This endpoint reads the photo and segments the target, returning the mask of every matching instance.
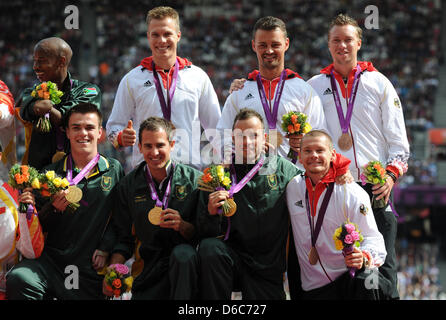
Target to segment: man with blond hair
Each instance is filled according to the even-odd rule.
[[[335,177],[338,170],[347,170],[351,161],[344,157],[337,157],[331,138],[325,131],[315,130],[306,134],[302,139],[299,156],[299,160],[305,168],[305,176],[297,176],[290,181],[286,189],[286,197],[293,233],[294,250],[298,257],[299,266],[289,264],[287,268],[300,268],[302,297],[306,300],[327,300],[378,299],[389,286],[389,281],[383,278],[377,269],[384,261],[386,254],[383,237],[378,230],[376,223],[370,208],[370,201],[368,195],[359,185],[352,183],[341,185],[335,185]],[[333,240],[333,236],[341,224],[348,223],[358,227],[363,237],[359,247],[352,248],[351,252],[343,252]],[[367,285],[367,277],[372,274],[375,278],[378,286]],[[289,278],[290,286],[294,286],[294,278]],[[350,268],[354,268],[354,277],[352,272]]]
[[[138,149],[134,146],[138,144],[137,132],[142,121],[153,116],[162,117],[172,122],[179,133],[184,134],[177,141],[177,151],[172,155],[174,159],[201,169],[200,145],[201,129],[215,129],[221,114],[219,102],[209,77],[203,70],[184,58],[177,56],[177,47],[181,37],[179,18],[177,11],[169,7],[156,7],[148,12],[147,19],[147,36],[152,56],[143,59],[140,64],[125,75],[122,79],[117,91],[112,111],[107,124],[107,131],[109,139],[117,149],[133,146],[133,151],[131,165],[135,167],[144,160]]]
[[[334,63],[321,70],[321,74],[315,76],[308,81],[321,98],[326,117],[333,120],[327,122],[329,134],[333,139],[336,150],[351,160],[350,169],[356,181],[360,182],[362,169],[369,161],[376,160],[382,162],[387,172],[386,182],[383,186],[379,184],[373,185],[367,184],[363,187],[369,194],[378,228],[384,237],[387,253],[386,261],[380,269],[384,276],[392,282],[393,286],[392,292],[388,298],[397,299],[399,295],[397,289],[397,271],[395,247],[395,242],[397,230],[397,221],[391,206],[391,191],[398,178],[402,176],[407,170],[407,163],[409,155],[409,147],[401,103],[397,93],[392,84],[384,75],[377,71],[371,62],[359,61],[357,56],[362,44],[362,31],[355,20],[347,15],[340,14],[331,22],[328,32],[328,47]],[[382,206],[373,205],[377,200],[384,199],[386,204]]]

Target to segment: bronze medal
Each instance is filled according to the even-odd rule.
[[[78,187],[74,185],[68,187],[68,192],[65,196],[68,202],[73,203],[78,203],[82,198],[83,194],[82,190]]]
[[[272,144],[274,148],[278,149],[278,147],[282,144],[283,140],[282,134],[276,129],[270,129],[268,135],[268,140],[267,138],[268,143]]]
[[[62,151],[58,151],[53,155],[52,159],[52,163],[54,163],[64,158],[66,154],[66,153]]]
[[[339,148],[343,151],[347,151],[351,148],[353,143],[352,140],[351,136],[347,133],[343,133],[339,139],[338,140],[338,144]]]
[[[313,246],[312,246],[308,255],[309,261],[311,265],[316,265],[319,259],[318,253],[315,247]]]
[[[154,225],[160,225],[160,221],[162,209],[162,207],[155,206],[155,207],[150,210],[148,214],[148,220]]]

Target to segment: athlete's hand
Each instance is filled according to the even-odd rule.
[[[287,134],[285,137],[289,139],[289,144],[291,149],[296,152],[299,153],[300,150],[301,140],[303,136],[303,134]]]
[[[50,112],[53,107],[53,105],[51,101],[49,100],[37,100],[34,104],[33,110],[36,115],[38,116],[42,116],[49,112]]]
[[[184,222],[179,212],[176,210],[169,208],[168,208],[161,211],[160,220],[160,224],[159,226],[163,228],[170,228],[176,230],[174,231],[179,231],[180,228]]]
[[[122,146],[126,147],[129,146],[133,146],[136,142],[136,132],[133,128],[133,124],[131,119],[130,121],[129,119],[127,127],[122,131],[121,142],[122,142]]]
[[[223,204],[225,200],[229,198],[229,192],[225,190],[219,190],[221,191],[216,191],[210,194],[209,196],[208,207],[208,211],[210,215],[217,215],[220,208]]]
[[[229,93],[230,94],[235,91],[241,90],[244,86],[244,84],[247,80],[244,78],[240,79],[234,79],[230,86]]]
[[[53,200],[52,204],[54,208],[58,211],[65,211],[66,207],[71,203],[65,198],[65,196],[68,192],[67,188],[66,190],[62,190],[57,193],[53,196]]]
[[[18,202],[21,203],[31,204],[31,205],[35,206],[35,198],[33,193],[32,192],[33,189],[31,188],[25,188],[22,193],[18,196]]]
[[[335,177],[335,183],[339,185],[343,185],[347,183],[351,183],[354,182],[354,179],[349,169],[344,175],[339,176]]]
[[[376,200],[380,200],[380,199],[384,198],[387,205],[390,195],[391,191],[394,185],[394,181],[393,180],[389,175],[386,180],[386,183],[382,186],[378,184],[373,185],[372,190],[373,195],[377,195]]]
[[[359,269],[361,269],[363,264],[363,257],[362,252],[359,248],[355,247],[354,247],[352,252],[346,255],[345,256],[344,258],[346,266],[350,268],[351,267]]]
[[[93,268],[97,271],[101,270],[104,266],[105,266],[108,255],[108,253],[100,250],[96,249],[92,257],[92,262]]]

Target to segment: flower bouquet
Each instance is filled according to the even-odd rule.
[[[383,166],[379,161],[371,161],[363,167],[363,171],[360,176],[361,181],[362,185],[369,183],[374,185],[377,184],[384,185],[386,182],[386,171]],[[377,201],[375,195],[373,195],[372,200],[372,209],[381,208],[386,207],[386,203],[384,197]]]
[[[363,241],[363,237],[360,232],[358,226],[354,223],[348,221],[343,223],[340,227],[336,229],[333,238],[335,245],[336,250],[342,250],[344,256],[352,252],[354,246],[359,247],[361,242]],[[353,268],[349,268],[349,273],[352,278],[355,276],[356,269],[352,267]]]
[[[307,121],[307,115],[300,112],[292,111],[282,116],[282,129],[289,135],[301,135],[309,132],[312,128]],[[289,152],[287,156],[295,162],[298,158],[298,154],[290,148]]]
[[[224,167],[221,165],[211,165],[205,169],[202,176],[198,180],[198,188],[203,191],[212,192],[222,190],[229,190],[231,187],[231,181],[229,172],[225,171]],[[223,214],[228,217],[232,216],[235,212],[237,207],[235,202],[234,202],[233,198],[228,198],[222,206]]]
[[[132,287],[133,282],[133,278],[130,274],[129,268],[123,264],[113,264],[107,267],[107,272],[105,275],[105,284],[108,290],[113,292],[114,298],[118,298],[122,297],[124,293],[130,292]]]
[[[9,174],[9,179],[8,184],[13,188],[17,190],[21,193],[25,188],[40,189],[39,179],[39,175],[38,171],[34,168],[30,166],[24,165],[16,164],[11,167]],[[27,214],[28,221],[31,219],[31,214],[35,211],[33,205],[24,203],[19,203],[19,212]]]
[[[39,181],[41,186],[40,190],[40,194],[45,198],[50,198],[54,195],[60,191],[68,188],[70,184],[66,178],[62,178],[56,175],[56,173],[52,170],[51,170],[39,175]],[[74,212],[80,205],[77,203],[70,203],[67,207],[68,212]]]
[[[32,97],[44,100],[50,100],[54,104],[59,104],[62,100],[59,98],[63,96],[63,92],[58,89],[56,84],[50,81],[46,82],[43,82],[35,87],[31,93]],[[50,132],[51,128],[51,125],[49,117],[49,113],[44,114],[46,115],[40,117],[35,127],[41,132]]]

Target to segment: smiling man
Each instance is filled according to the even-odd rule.
[[[215,129],[221,114],[218,99],[208,75],[201,69],[186,59],[177,56],[177,47],[181,38],[180,23],[177,11],[169,7],[156,7],[147,13],[147,36],[152,55],[142,60],[140,65],[134,68],[123,77],[117,91],[112,111],[107,124],[108,138],[118,150],[124,147],[135,146],[139,143],[137,135],[140,123],[144,120],[153,116],[162,117],[172,122],[177,129],[182,129],[186,134],[177,143],[175,151],[172,157],[200,169],[202,160],[200,156],[199,143],[191,143],[195,141],[200,141],[201,136],[200,127],[204,129]],[[133,147],[132,167],[137,166],[144,158],[138,148]],[[193,149],[196,144],[197,148]]]
[[[264,147],[266,140],[265,128],[262,116],[253,109],[241,109],[233,121],[233,139],[235,154],[230,167],[232,186],[239,185],[232,195],[226,190],[209,193],[201,191],[197,211],[197,230],[201,240],[198,253],[200,260],[200,298],[214,300],[214,299],[227,300],[231,299],[231,292],[237,289],[241,291],[243,299],[276,299],[286,299],[283,284],[283,276],[286,266],[286,246],[289,223],[286,205],[285,192],[288,182],[301,171],[290,162],[281,157],[274,155],[265,156]],[[226,217],[219,211],[224,201],[232,196],[237,206],[234,216]]]
[[[115,186],[124,174],[122,167],[117,160],[104,157],[98,153],[97,144],[102,132],[101,124],[102,116],[96,105],[87,103],[75,106],[68,111],[64,125],[71,149],[70,153],[61,160],[49,166],[45,167],[45,171],[54,171],[58,176],[65,177],[70,181],[71,189],[76,189],[80,197],[77,208],[73,208],[68,190],[60,191],[49,200],[37,199],[37,207],[43,230],[47,235],[42,255],[37,260],[24,260],[15,267],[7,277],[7,296],[11,299],[34,299],[38,300],[53,297],[64,300],[89,299],[102,299],[102,277],[96,273],[105,266],[106,259],[114,244],[114,234],[108,224],[113,208],[113,201],[115,193]]]
[[[268,133],[272,137],[273,129],[277,129],[280,135],[284,135],[281,125],[283,115],[291,111],[304,112],[308,117],[308,121],[313,128],[326,128],[324,113],[319,96],[297,73],[289,69],[285,69],[285,54],[289,47],[290,43],[284,22],[278,18],[267,16],[258,20],[254,26],[251,45],[257,56],[259,70],[255,70],[248,75],[248,80],[244,84],[243,88],[232,92],[226,100],[217,128],[222,130],[231,128],[236,114],[243,108],[249,108],[255,110],[262,115]],[[279,138],[271,138],[272,144],[278,146],[278,154],[286,158],[291,144],[296,150],[299,146],[300,137],[292,135],[281,143]],[[232,142],[229,137],[224,140],[226,157],[232,152],[230,148]]]
[[[61,127],[62,118],[70,108],[80,103],[91,103],[100,108],[101,100],[101,92],[98,86],[72,78],[68,70],[72,55],[72,51],[69,45],[62,38],[53,37],[40,40],[34,48],[33,69],[39,82],[51,81],[64,93],[59,104],[54,105],[50,100],[41,100],[31,96],[34,87],[25,89],[18,100],[16,107],[20,108],[20,120],[25,124],[26,137],[25,144],[26,150],[22,160],[22,164],[28,164],[40,170],[45,166],[60,159],[65,153],[69,152],[69,143]],[[39,118],[48,113],[51,123],[51,130],[47,132],[40,132],[35,126]]]
[[[385,199],[386,206],[374,207],[373,210],[379,231],[384,235],[387,253],[387,258],[380,270],[393,284],[393,291],[387,298],[395,299],[399,297],[397,289],[397,265],[395,247],[395,243],[397,232],[397,220],[388,202],[392,201],[391,196],[393,187],[396,182],[407,170],[407,163],[409,156],[409,147],[404,120],[403,109],[397,93],[391,82],[382,74],[375,69],[371,62],[358,61],[358,53],[362,45],[362,30],[354,19],[342,13],[334,18],[328,29],[328,47],[334,63],[321,70],[321,74],[314,76],[308,82],[321,97],[326,118],[331,120],[327,122],[329,132],[334,141],[336,150],[351,160],[350,169],[356,181],[360,183],[360,175],[365,165],[370,161],[379,161],[386,167],[387,175],[385,185],[375,185],[367,184],[363,187],[368,193],[371,199]]]
[[[334,182],[338,170],[346,170],[351,162],[344,157],[337,156],[330,136],[322,131],[315,130],[308,133],[303,137],[299,156],[299,160],[305,168],[305,176],[298,176],[291,180],[286,189],[286,196],[293,233],[294,246],[298,257],[300,267],[302,297],[306,300],[327,300],[378,299],[390,286],[390,282],[382,277],[377,269],[384,261],[386,254],[383,237],[378,231],[375,220],[371,211],[370,201],[366,192],[358,185],[354,183],[338,185]],[[346,221],[357,224],[364,238],[359,248],[355,246],[351,253],[345,255],[335,247],[333,236],[336,229]],[[367,277],[374,271],[376,288],[367,287]],[[357,268],[356,275],[354,279],[349,275],[348,268]],[[289,278],[290,287],[294,287],[293,279]],[[299,268],[295,265],[290,267]]]
[[[135,251],[135,243],[139,243],[136,255],[141,257],[143,264],[142,272],[135,278],[132,289],[132,299],[189,299],[196,298],[197,290],[197,260],[195,250],[195,228],[193,224],[198,194],[197,181],[201,172],[171,159],[172,150],[178,146],[172,138],[174,127],[171,122],[159,117],[150,117],[141,123],[139,130],[139,139],[138,148],[144,159],[141,163],[120,182],[115,204],[117,210],[112,219],[118,238],[110,263],[123,263],[131,257]]]

